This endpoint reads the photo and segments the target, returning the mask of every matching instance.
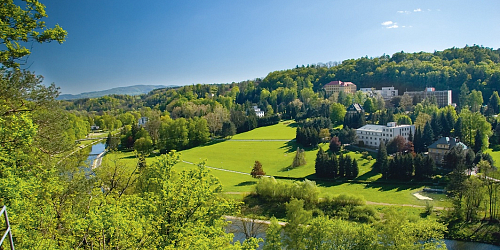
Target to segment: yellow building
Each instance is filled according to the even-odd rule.
[[[333,81],[324,86],[323,88],[324,88],[327,95],[330,95],[334,93],[338,93],[342,91],[342,92],[354,94],[355,93],[357,89],[356,85],[351,82]]]

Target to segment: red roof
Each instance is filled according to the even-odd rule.
[[[331,82],[326,84],[325,86],[330,85],[336,85],[344,87],[351,85],[355,85],[351,82],[347,82],[337,81],[331,81]]]

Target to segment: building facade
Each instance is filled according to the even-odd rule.
[[[430,87],[428,88],[427,88],[423,91],[408,91],[404,92],[405,95],[409,95],[410,96],[416,100],[416,102],[420,102],[426,98],[433,96],[436,97],[437,103],[439,107],[444,107],[452,104],[452,91],[450,90],[440,91],[436,91],[435,88]]]
[[[385,100],[389,100],[396,96],[398,96],[398,90],[393,87],[382,87],[382,89],[381,90],[377,90],[374,88],[360,88],[360,92],[361,91],[367,94],[371,97],[373,97],[377,95],[381,95]]]
[[[389,122],[386,126],[382,125],[366,125],[356,130],[357,140],[358,144],[370,147],[378,147],[381,142],[387,143],[392,139],[399,135],[403,137],[408,140],[410,133],[414,135],[415,131],[415,125],[398,125],[394,122]]]
[[[356,85],[351,82],[333,81],[324,86],[323,88],[324,88],[327,95],[332,95],[330,94],[342,92],[354,94],[355,93],[357,89]]]
[[[458,139],[450,137],[442,137],[428,147],[428,155],[433,158],[437,165],[438,164],[443,164],[443,159],[445,154],[452,148],[456,146],[461,146],[463,149],[467,149],[467,146],[461,142],[458,141]]]
[[[257,117],[262,118],[260,117],[264,117],[265,113],[263,110],[262,112],[260,108],[257,107],[259,106],[253,106],[254,111]]]

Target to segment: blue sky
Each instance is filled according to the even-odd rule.
[[[61,88],[61,92],[73,94],[139,84],[180,85],[203,83],[228,83],[264,77],[271,71],[287,69],[300,65],[357,58],[364,56],[376,57],[401,51],[412,52],[442,50],[446,48],[477,44],[496,49],[500,47],[500,1],[495,0],[487,1],[403,1],[399,0],[359,1],[277,1],[243,0],[211,1],[171,0],[165,1],[93,0],[75,1],[41,0],[46,6],[48,27],[57,23],[69,32],[65,43],[35,44],[26,67],[45,77],[45,83],[54,83]]]

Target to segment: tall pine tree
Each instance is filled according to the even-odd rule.
[[[427,122],[424,128],[424,129],[422,137],[423,145],[425,149],[424,150],[433,143],[434,139],[434,133],[432,128],[429,122]]]

